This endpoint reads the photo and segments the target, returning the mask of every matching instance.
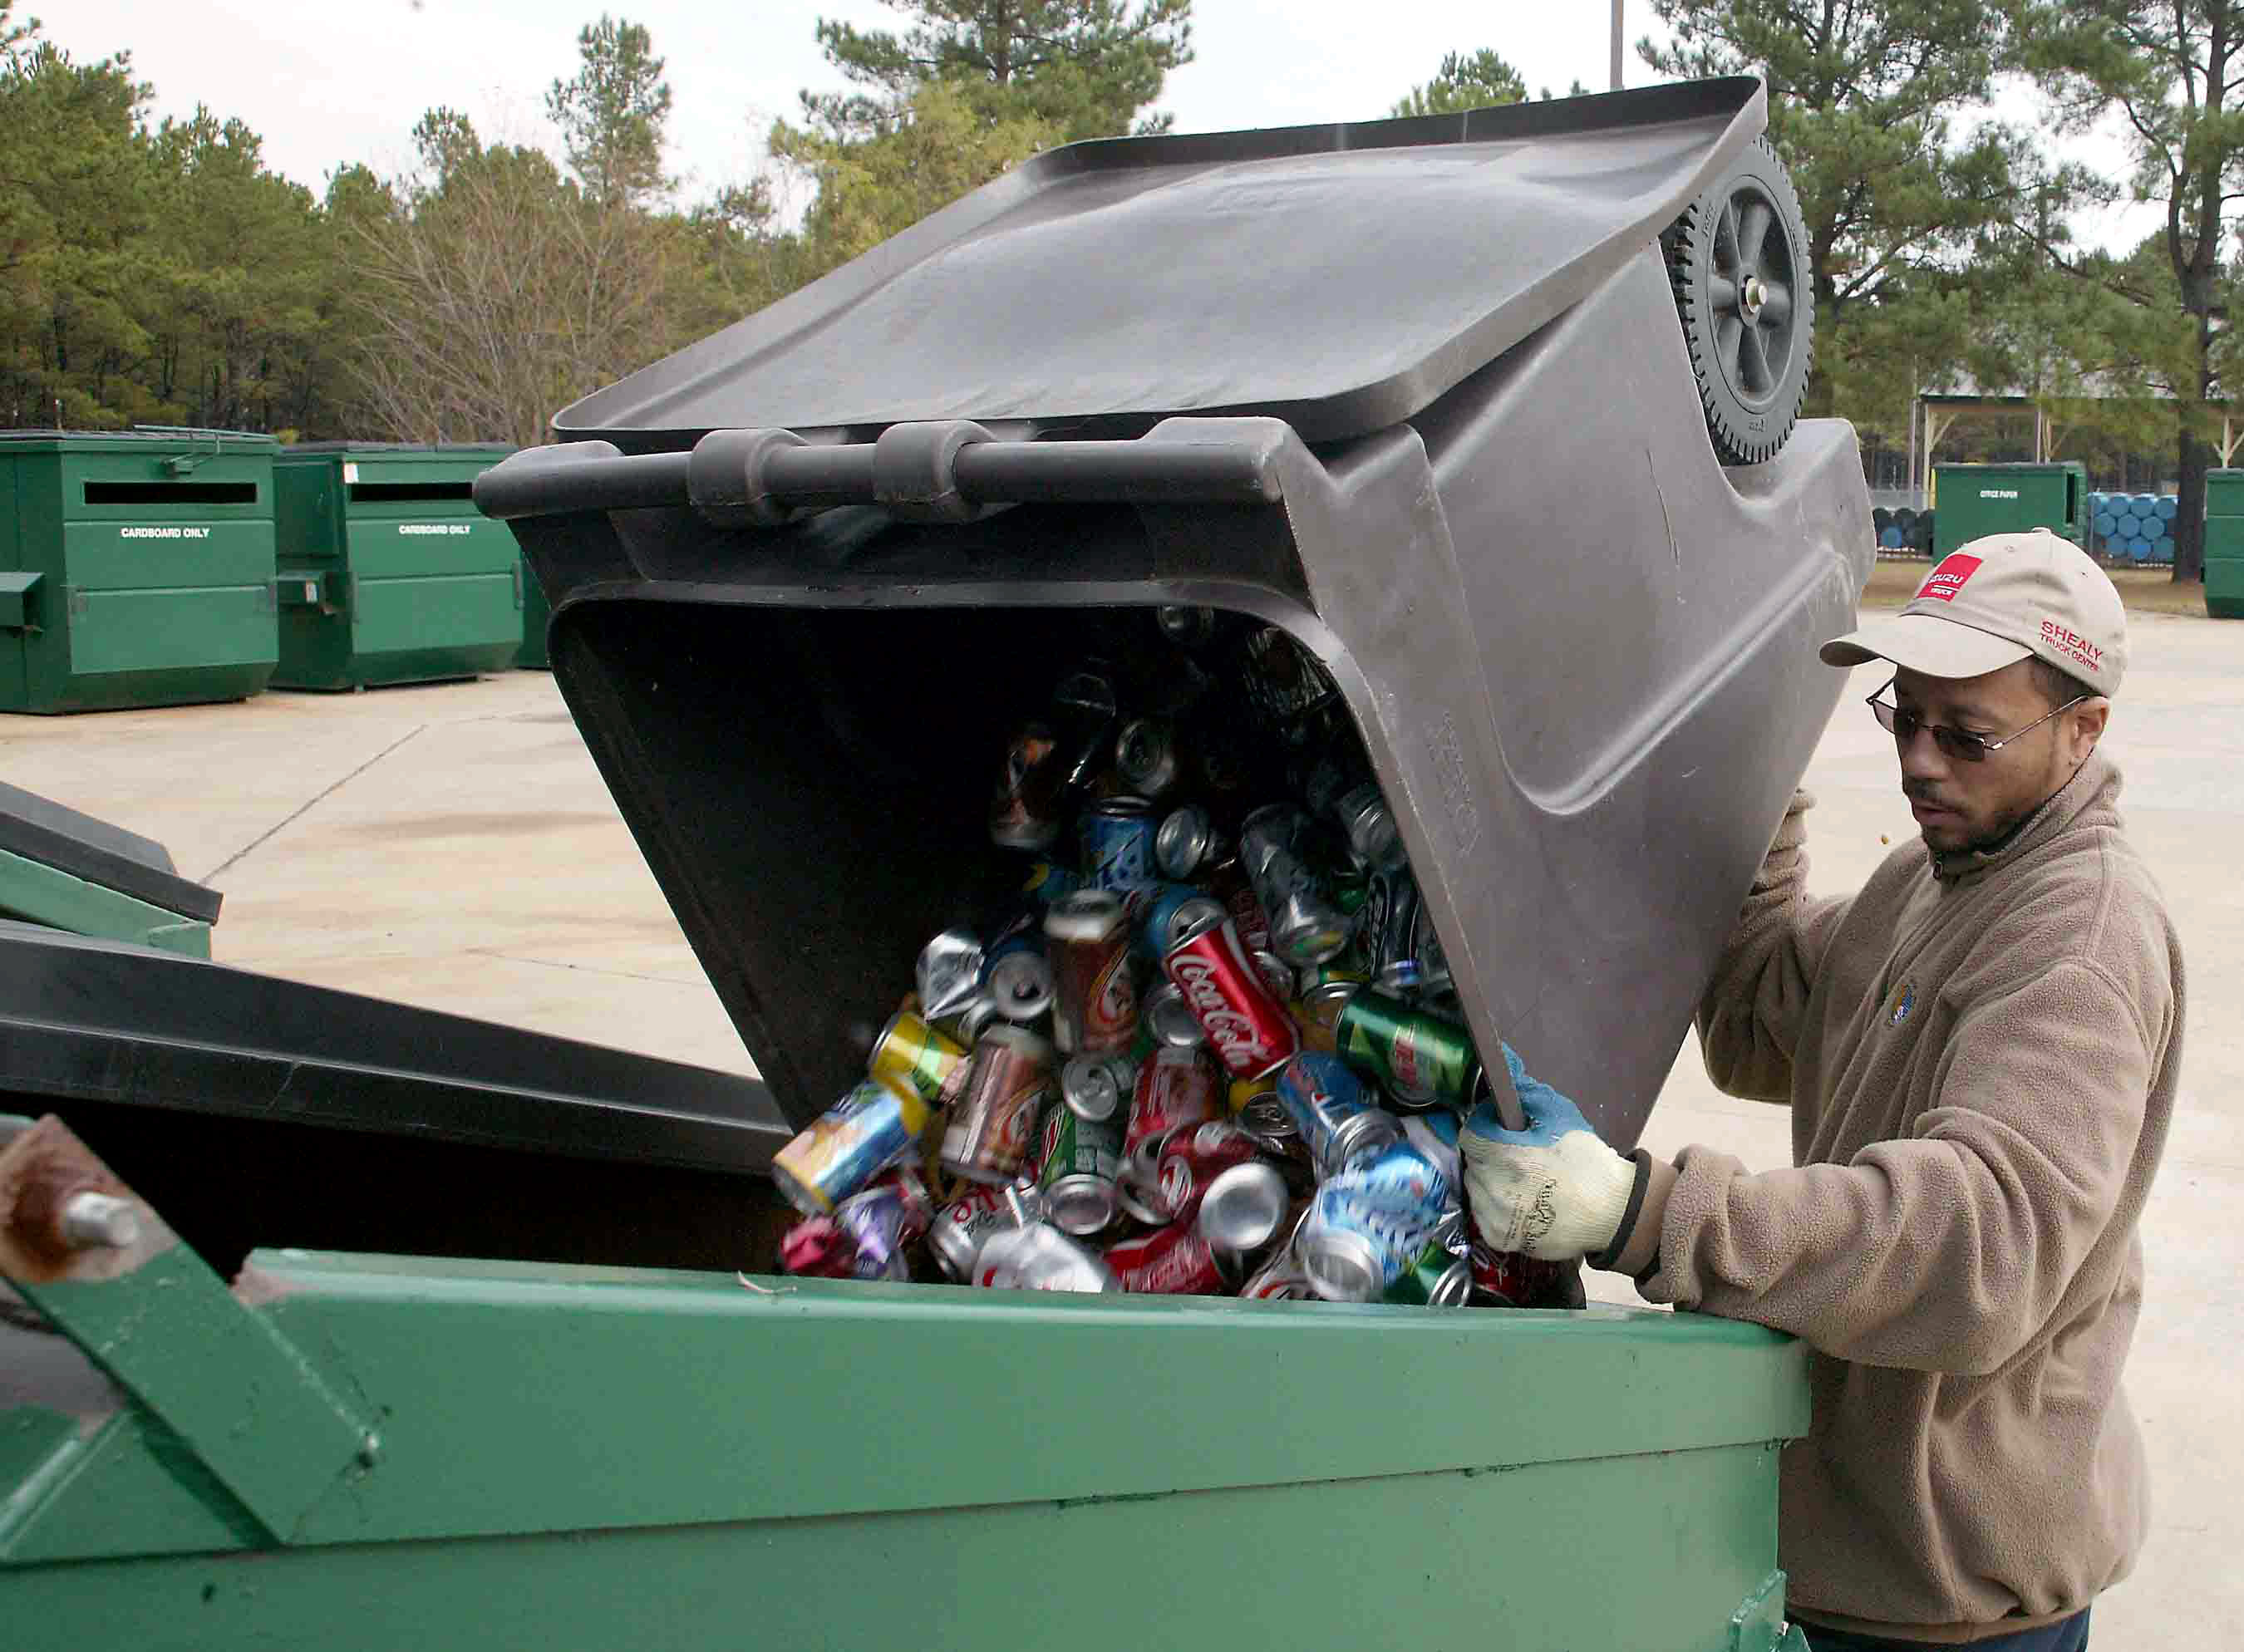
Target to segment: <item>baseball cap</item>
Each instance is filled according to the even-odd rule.
[[[2108,577],[2080,548],[2044,529],[1983,536],[1953,551],[1938,564],[1897,616],[1874,621],[1820,647],[1823,663],[1849,668],[1877,658],[1930,676],[1957,680],[1979,676],[2037,656],[2106,697],[2117,691],[2127,658],[2124,604]]]

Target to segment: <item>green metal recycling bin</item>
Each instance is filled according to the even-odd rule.
[[[2210,617],[2244,619],[2244,469],[2211,470],[2207,476],[2204,577],[2207,610]]]
[[[1949,464],[1934,467],[1936,519],[1933,554],[1937,557],[1985,535],[2045,527],[2079,545],[2085,542],[2087,488],[2085,466],[2077,462],[2041,464]]]
[[[260,691],[276,660],[272,438],[260,435],[204,432],[64,433],[0,433],[0,710],[47,713],[239,699]]]
[[[474,478],[513,449],[501,444],[416,445],[321,442],[284,448],[275,462],[280,570],[280,664],[273,682],[291,688],[338,691],[379,684],[463,678],[510,668],[524,638],[524,571],[510,535],[477,513],[470,495]]]

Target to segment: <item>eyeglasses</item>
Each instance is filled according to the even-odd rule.
[[[1911,744],[1920,731],[1930,733],[1939,752],[1956,761],[1977,763],[2093,695],[2078,696],[2016,732],[1992,740],[1968,732],[1924,722],[1915,713],[1879,698],[1894,685],[1891,681],[1865,700],[1881,727],[1896,737],[1903,747]]]

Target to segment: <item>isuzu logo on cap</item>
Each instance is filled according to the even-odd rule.
[[[1982,558],[1959,551],[1951,554],[1942,562],[1928,578],[1916,594],[1916,600],[1933,599],[1952,602],[1957,592],[1982,564]]]

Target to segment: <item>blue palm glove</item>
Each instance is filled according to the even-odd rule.
[[[1517,1132],[1504,1128],[1491,1102],[1483,1102],[1467,1117],[1459,1137],[1468,1203],[1482,1237],[1494,1249],[1552,1261],[1571,1260],[1589,1253],[1610,1253],[1636,1198],[1644,1164],[1614,1150],[1599,1137],[1572,1101],[1527,1074],[1517,1055],[1506,1044],[1503,1051],[1528,1125]]]

